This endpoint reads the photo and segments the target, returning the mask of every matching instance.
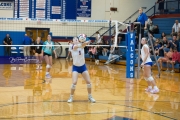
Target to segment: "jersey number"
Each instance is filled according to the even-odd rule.
[[[81,55],[81,51],[79,51],[79,55]]]

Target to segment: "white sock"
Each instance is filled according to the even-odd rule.
[[[148,86],[149,89],[152,89],[152,86]]]
[[[154,89],[158,89],[158,87],[156,86],[154,86]]]
[[[88,94],[88,96],[91,96],[91,94]]]
[[[73,97],[73,95],[70,95],[70,97]]]
[[[48,72],[46,72],[46,75],[50,73]]]

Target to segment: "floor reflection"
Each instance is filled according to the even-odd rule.
[[[93,88],[92,93],[94,97],[98,102],[94,104],[88,103],[87,97],[86,84],[82,77],[79,77],[78,83],[74,98],[74,103],[69,104],[66,102],[69,96],[70,90],[72,72],[72,62],[67,61],[63,59],[54,61],[53,67],[51,71],[52,79],[45,79],[45,64],[42,70],[35,70],[36,65],[0,65],[0,72],[2,73],[0,83],[0,119],[13,118],[17,118],[21,119],[26,118],[29,116],[38,117],[39,119],[48,117],[52,119],[68,119],[81,119],[85,118],[88,120],[95,120],[112,118],[113,116],[117,116],[117,118],[129,118],[141,120],[144,120],[144,117],[150,120],[157,119],[180,119],[180,107],[179,109],[180,101],[180,73],[175,73],[171,74],[171,73],[162,72],[161,78],[156,77],[157,71],[153,71],[153,74],[156,79],[157,84],[161,91],[159,94],[153,94],[147,93],[143,90],[146,86],[146,82],[142,79],[126,79],[125,66],[113,65],[105,66],[102,64],[98,65],[98,66],[91,62],[87,62],[87,66],[91,79]]]

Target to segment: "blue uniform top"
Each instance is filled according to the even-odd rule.
[[[161,46],[159,43],[156,47],[155,45],[154,48],[155,50],[160,48]]]
[[[23,44],[26,45],[31,45],[32,41],[28,36],[25,36],[23,40]]]
[[[54,45],[53,47],[54,43],[55,42],[49,41],[51,42],[45,41],[43,45],[47,45],[48,46],[43,46],[42,51],[43,49],[43,52],[48,54],[51,55],[52,55],[52,51],[54,50]]]
[[[145,25],[145,21],[149,20],[148,19],[148,18],[145,13],[143,13],[139,15],[137,19],[137,22],[139,22],[143,25]]]

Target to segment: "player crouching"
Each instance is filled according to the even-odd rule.
[[[85,64],[84,49],[84,47],[90,43],[92,41],[86,41],[86,35],[84,34],[82,34],[78,36],[78,38],[76,37],[73,38],[72,52],[71,50],[73,60],[72,75],[72,81],[71,92],[70,97],[67,102],[69,103],[73,102],[73,97],[75,90],[78,78],[78,74],[81,73],[82,75],[82,76],[86,82],[87,86],[88,96],[89,101],[94,103],[95,102],[96,102],[94,98],[92,97],[91,92],[91,84],[90,77]]]

